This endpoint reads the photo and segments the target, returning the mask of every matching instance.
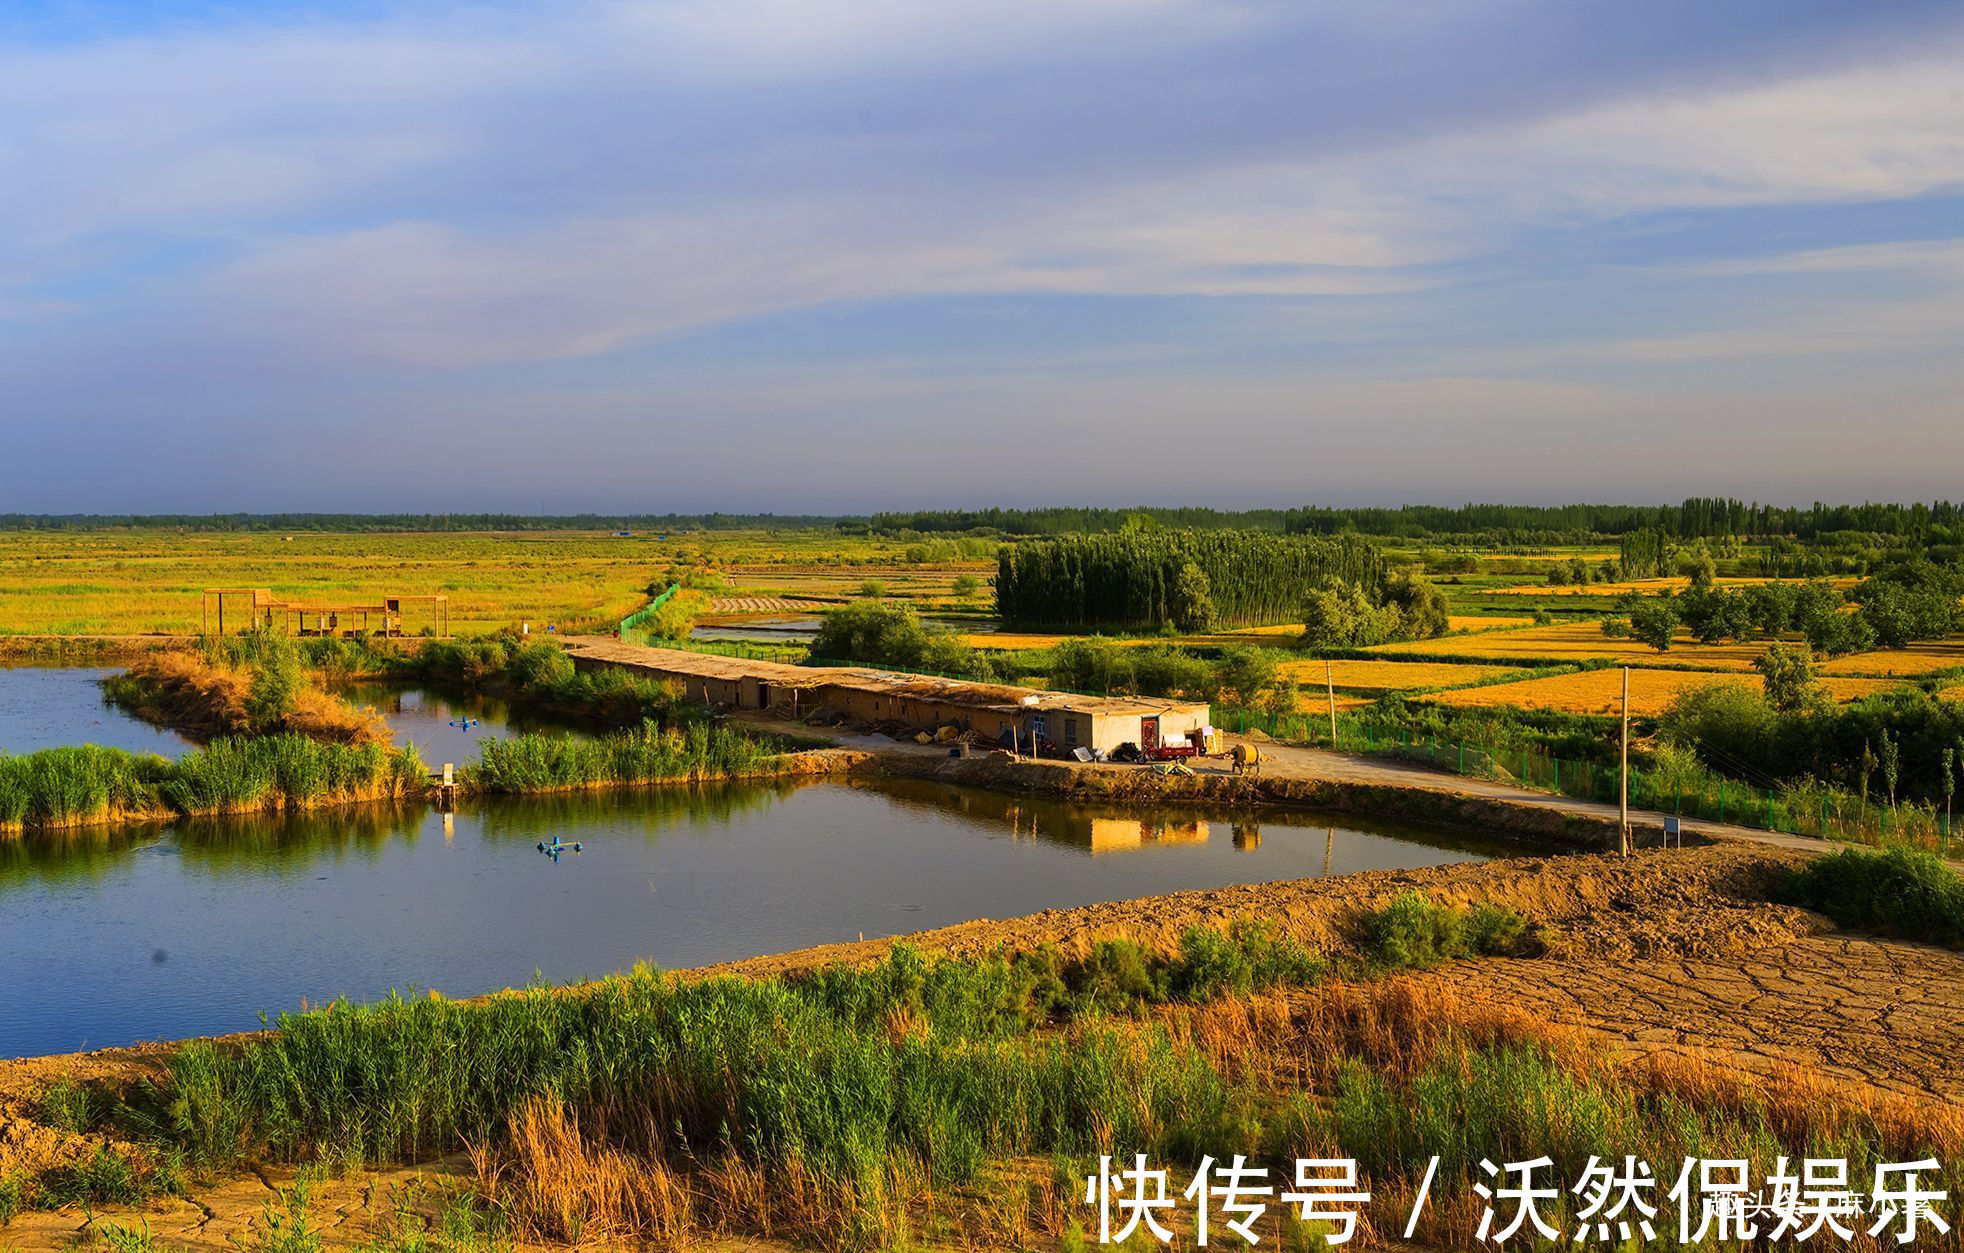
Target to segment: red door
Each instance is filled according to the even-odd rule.
[[[1158,716],[1142,717],[1141,724],[1141,742],[1140,746],[1143,751],[1150,752],[1158,748],[1160,744],[1160,725]]]

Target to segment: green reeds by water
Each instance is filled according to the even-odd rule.
[[[281,1016],[274,1034],[235,1051],[200,1042],[188,1045],[171,1060],[167,1132],[197,1163],[220,1164],[257,1147],[294,1161],[320,1154],[411,1161],[466,1141],[495,1140],[526,1100],[549,1095],[593,1116],[664,1129],[699,1152],[723,1148],[767,1158],[794,1157],[850,1180],[875,1179],[895,1152],[919,1158],[937,1178],[967,1177],[987,1154],[1088,1148],[1094,1126],[1106,1126],[1143,1147],[1191,1148],[1219,1129],[1245,1095],[1165,1034],[1112,1023],[1151,1004],[1320,978],[1323,962],[1269,928],[1253,924],[1189,938],[1180,957],[1166,959],[1128,942],[1108,941],[1077,962],[1049,950],[1012,957],[931,961],[902,946],[873,969],[836,968],[798,979],[688,981],[643,970],[573,990],[535,989],[475,1002],[393,998],[379,1004]]]
[[[424,787],[428,773],[411,748],[392,750],[376,744],[353,746],[320,742],[298,734],[260,737],[219,739],[175,762],[156,756],[94,746],[54,748],[19,756],[0,755],[0,828],[59,828],[120,819],[299,808],[329,802],[403,797]]]
[[[1100,1153],[1145,1154],[1177,1172],[1207,1154],[1243,1153],[1278,1170],[1296,1156],[1354,1156],[1374,1190],[1405,1197],[1439,1155],[1431,1237],[1458,1237],[1481,1162],[1553,1157],[1558,1173],[1631,1154],[1669,1169],[1684,1157],[1746,1157],[1763,1169],[1794,1153],[1848,1158],[1858,1177],[1878,1162],[1934,1155],[1953,1163],[1964,1134],[1953,1115],[1807,1076],[1752,1082],[1681,1057],[1620,1065],[1585,1037],[1518,1012],[1413,982],[1333,984],[1282,1002],[1247,999],[1250,992],[1318,983],[1324,963],[1267,925],[1246,922],[1227,932],[1195,929],[1172,957],[1126,941],[1107,941],[1082,958],[1054,952],[936,961],[899,947],[877,966],[763,980],[686,980],[643,971],[575,989],[536,989],[468,1003],[416,998],[281,1017],[274,1032],[235,1049],[197,1042],[179,1050],[149,1115],[168,1148],[207,1168],[268,1154],[285,1160],[420,1160],[465,1144],[506,1173],[538,1158],[502,1157],[542,1101],[564,1114],[576,1137],[710,1196],[734,1166],[768,1179],[796,1175],[839,1203],[827,1229],[779,1227],[838,1245],[880,1244],[854,1236],[850,1212],[889,1204],[896,1178],[936,1187],[979,1180],[991,1163],[1047,1157],[1077,1170]],[[1948,1164],[1927,1182],[1957,1188],[1964,1168]]]
[[[633,730],[595,739],[568,736],[526,735],[483,743],[478,761],[463,769],[461,784],[468,791],[495,793],[535,792],[610,785],[735,778],[776,772],[784,755],[775,744],[715,725],[700,722],[669,728],[649,719]]]
[[[163,757],[89,745],[46,749],[26,755],[0,755],[0,826],[23,827],[61,826],[118,815],[141,815],[160,811],[155,786],[172,767]]]

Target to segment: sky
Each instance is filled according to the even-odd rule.
[[[0,511],[861,511],[1050,504],[1257,506],[1671,500],[1711,493],[1785,503],[1964,496],[1964,7],[1951,0],[1373,0],[590,0],[370,3],[12,0],[0,10]]]

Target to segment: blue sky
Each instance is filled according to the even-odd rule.
[[[1673,498],[1710,492],[1785,501],[1964,497],[1964,14],[1955,3],[1400,1],[1366,4],[1160,0],[589,0],[338,4],[15,1],[0,33],[0,510],[460,509],[800,511],[1054,503],[1259,505]]]

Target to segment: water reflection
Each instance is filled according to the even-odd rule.
[[[21,666],[0,666],[0,753],[25,754],[53,747],[91,744],[176,758],[193,747],[187,738],[139,720],[103,700],[99,680],[120,672],[110,668]]]
[[[1082,806],[923,782],[669,788],[488,800],[443,813],[417,806],[365,805],[306,814],[198,819],[140,831],[80,832],[0,842],[0,948],[18,959],[0,966],[0,1055],[50,1052],[252,1027],[257,1014],[345,996],[366,1000],[412,984],[465,996],[532,981],[600,976],[643,960],[678,968],[831,942],[1173,891],[1467,860],[1505,850],[1436,831],[1324,815]],[[585,851],[554,861],[535,852],[556,837]]]

